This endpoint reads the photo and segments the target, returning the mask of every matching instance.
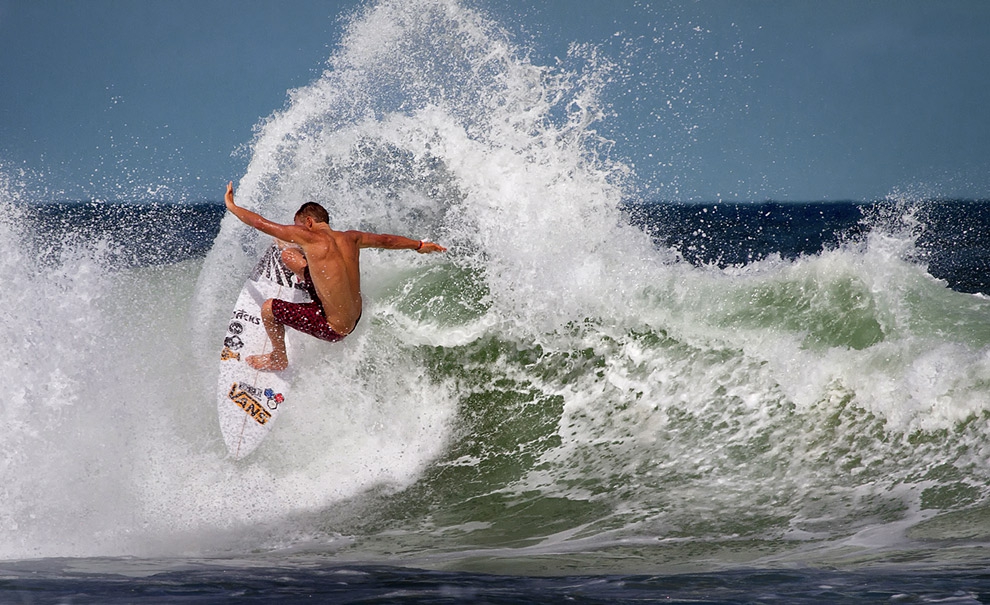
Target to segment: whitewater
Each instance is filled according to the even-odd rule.
[[[8,169],[0,170],[0,248],[4,445],[0,458],[0,560],[113,557],[351,562],[511,574],[652,573],[759,567],[851,567],[890,563],[980,565],[990,528],[987,487],[990,450],[990,304],[983,294],[959,292],[929,273],[916,245],[925,222],[910,200],[894,199],[831,247],[793,257],[772,254],[744,263],[688,262],[683,251],[657,244],[663,223],[636,224],[627,207],[650,201],[597,128],[610,116],[605,95],[619,67],[579,44],[556,66],[537,65],[498,23],[459,2],[415,0],[370,4],[353,16],[319,79],[290,93],[287,105],[259,123],[247,172],[234,180],[239,204],[285,223],[302,201],[317,200],[329,210],[332,226],[429,238],[449,247],[444,257],[385,251],[362,252],[364,319],[352,335],[333,346],[290,333],[294,400],[260,449],[243,461],[228,460],[217,424],[214,392],[226,320],[241,284],[268,242],[231,216],[224,217],[207,252],[168,262],[124,262],[128,239],[72,231],[57,241],[37,237],[26,208],[39,203]],[[217,175],[219,199],[228,175]]]

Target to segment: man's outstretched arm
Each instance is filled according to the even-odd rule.
[[[228,210],[244,223],[277,239],[288,242],[299,243],[300,235],[304,235],[304,230],[294,225],[284,225],[271,221],[252,211],[235,204],[232,182],[229,182],[225,197],[225,205]]]
[[[353,232],[357,235],[359,247],[364,248],[399,249],[411,249],[423,254],[437,252],[445,252],[446,248],[436,243],[423,240],[416,240],[402,236],[387,234],[379,234],[363,232]]]

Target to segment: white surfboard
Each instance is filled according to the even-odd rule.
[[[222,349],[217,393],[219,425],[231,458],[241,459],[256,449],[268,434],[281,408],[289,399],[288,370],[280,372],[260,371],[249,366],[245,360],[248,356],[268,353],[273,349],[262,322],[260,309],[266,299],[275,298],[295,302],[307,302],[311,298],[299,285],[296,276],[282,263],[280,250],[274,243],[263,255],[251,275],[242,288],[230,318]]]

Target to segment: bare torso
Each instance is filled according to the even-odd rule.
[[[349,334],[362,314],[362,302],[360,284],[359,257],[360,250],[357,232],[341,232],[333,230],[323,222],[314,230],[318,235],[313,241],[300,244],[309,269],[310,278],[322,305],[329,325],[335,331],[343,335]]]

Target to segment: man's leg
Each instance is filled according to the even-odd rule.
[[[285,341],[285,328],[274,316],[272,310],[272,299],[267,299],[261,309],[261,315],[264,326],[273,346],[272,352],[268,354],[248,356],[245,360],[250,366],[258,370],[273,371],[282,371],[288,366],[288,362]]]

